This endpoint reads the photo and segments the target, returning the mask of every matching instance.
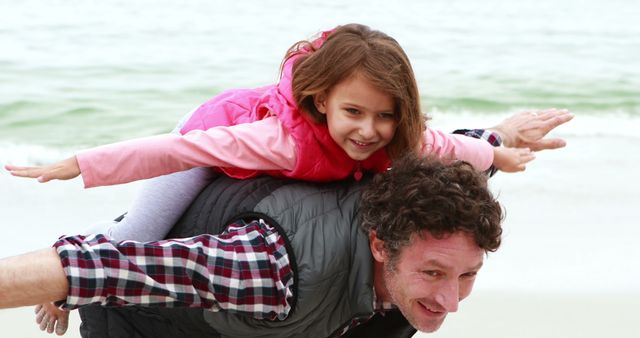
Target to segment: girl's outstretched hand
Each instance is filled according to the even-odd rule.
[[[35,178],[40,182],[44,183],[54,179],[65,180],[71,179],[80,175],[80,169],[76,157],[72,157],[50,165],[42,166],[29,167],[10,165],[5,165],[5,169],[10,172],[11,175],[21,177]]]
[[[515,172],[524,171],[526,168],[526,164],[535,159],[535,154],[531,149],[527,148],[494,147],[494,160],[493,165],[500,170],[504,172]]]

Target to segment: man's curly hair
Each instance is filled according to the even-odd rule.
[[[468,163],[459,161],[449,164],[443,164],[432,158],[419,158],[413,154],[394,161],[393,168],[384,173],[376,175],[363,191],[360,203],[361,228],[367,232],[375,230],[378,238],[384,241],[385,250],[392,260],[396,258],[402,248],[410,243],[412,235],[427,232],[436,238],[443,238],[460,230],[472,236],[479,247],[487,251],[496,251],[501,244],[501,234],[502,208],[487,187],[487,177],[473,168]]]

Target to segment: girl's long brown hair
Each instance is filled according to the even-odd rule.
[[[385,34],[360,24],[349,24],[338,27],[330,33],[325,42],[317,49],[308,41],[301,41],[295,44],[288,50],[285,61],[294,56],[300,54],[294,65],[292,84],[293,95],[299,107],[317,122],[326,122],[325,116],[318,111],[314,103],[314,96],[321,93],[327,93],[334,86],[343,80],[355,75],[363,76],[376,88],[392,97],[395,105],[394,110],[398,125],[393,140],[385,147],[390,159],[395,159],[407,152],[415,152],[418,148],[425,126],[425,118],[421,112],[419,94],[413,70],[407,56],[396,40]]]

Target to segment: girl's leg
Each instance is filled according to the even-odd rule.
[[[190,170],[158,177],[146,181],[138,192],[124,218],[117,222],[108,221],[95,224],[85,230],[84,234],[104,234],[116,240],[153,241],[163,239],[197,195],[213,178],[213,172],[206,168],[195,168]],[[171,132],[176,135],[196,110],[193,110],[182,117]]]
[[[137,194],[127,213],[120,222],[108,222],[95,225],[85,231],[85,233],[101,233],[117,240],[151,241],[163,239],[173,226],[179,219],[202,189],[214,178],[215,174],[210,168],[194,168],[194,169],[154,178],[146,182]]]

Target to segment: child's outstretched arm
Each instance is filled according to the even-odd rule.
[[[11,175],[20,177],[35,178],[40,182],[44,183],[53,179],[66,180],[74,178],[80,175],[80,169],[75,155],[67,159],[45,166],[36,166],[32,167],[9,165],[5,165],[5,169],[10,172]]]
[[[245,123],[232,126],[211,128],[205,131],[194,130],[184,135],[167,134],[142,138],[101,146],[78,153],[75,157],[50,165],[39,167],[23,167],[8,165],[4,167],[15,176],[38,178],[42,182],[54,179],[70,179],[81,174],[86,188],[99,186],[121,184],[154,177],[198,167],[241,168],[247,170],[292,170],[295,164],[295,144],[289,132],[282,125],[274,115],[252,123]]]
[[[525,170],[527,163],[536,158],[533,152],[548,149],[557,149],[565,146],[566,142],[559,138],[546,138],[547,134],[558,126],[570,121],[574,116],[566,110],[553,108],[532,112],[525,112],[517,113],[503,121],[494,127],[486,130],[497,134],[502,140],[502,147],[491,147],[488,142],[460,135],[451,135],[429,128],[425,131],[422,152],[426,154],[433,154],[445,160],[459,159],[469,162],[478,170],[485,171],[491,166],[505,172],[516,172]],[[464,132],[469,130],[457,130],[456,132]]]

